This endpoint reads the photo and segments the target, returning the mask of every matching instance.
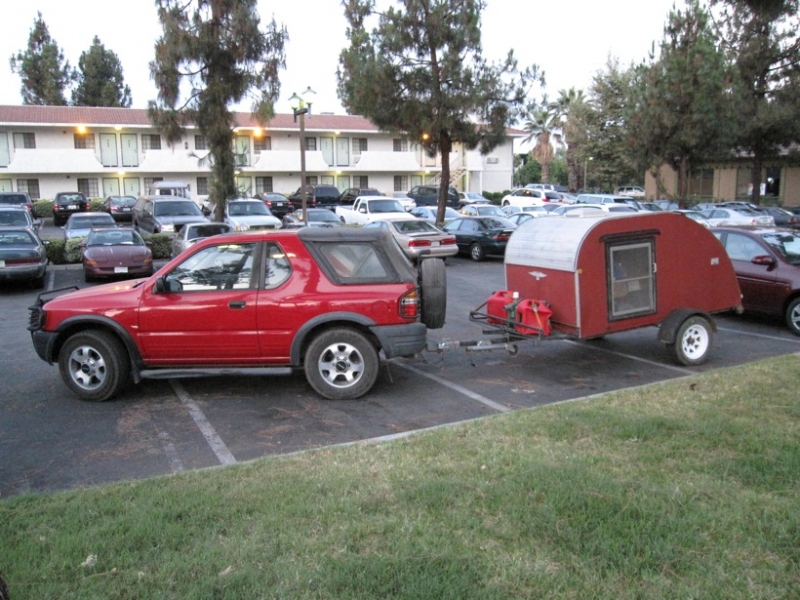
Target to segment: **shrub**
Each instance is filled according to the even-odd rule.
[[[40,199],[33,202],[33,213],[36,218],[47,218],[52,216],[52,211],[53,201],[51,200]]]
[[[65,241],[62,239],[53,238],[55,239],[45,239],[43,241],[50,264],[63,264],[66,262],[65,255]]]
[[[142,235],[146,242],[150,242],[153,255],[153,259],[168,259],[170,255],[171,236],[167,234],[156,234]]]
[[[103,212],[103,208],[102,204],[105,199],[99,198],[90,198],[90,206],[89,210],[96,212]]]
[[[86,237],[82,237],[78,238],[73,238],[67,241],[64,248],[65,261],[68,263],[77,263],[81,262],[81,252],[79,245],[86,240]]]
[[[484,191],[483,196],[494,203],[498,204],[504,196],[511,192],[507,190],[503,192],[488,192]]]

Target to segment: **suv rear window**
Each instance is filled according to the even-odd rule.
[[[344,283],[362,283],[366,281],[386,281],[390,279],[389,273],[382,262],[379,254],[373,244],[337,242],[320,244],[318,248],[325,262],[335,274],[334,280]]]

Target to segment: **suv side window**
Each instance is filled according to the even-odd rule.
[[[204,291],[249,289],[253,287],[252,268],[255,243],[247,244],[222,244],[208,247],[189,256],[166,276],[167,288],[171,291]]]
[[[355,242],[332,242],[315,245],[323,260],[321,266],[334,282],[342,284],[358,284],[371,281],[378,282],[386,282],[392,280],[392,275],[386,268],[377,249],[373,245]]]
[[[265,289],[271,289],[276,288],[289,279],[291,272],[291,265],[285,253],[279,245],[270,242],[267,246],[267,256],[265,278]]]

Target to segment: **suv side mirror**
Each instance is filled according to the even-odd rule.
[[[181,292],[183,288],[179,280],[169,279],[165,276],[161,276],[156,279],[155,288],[156,293],[160,294]]]

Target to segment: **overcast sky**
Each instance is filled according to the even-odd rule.
[[[674,3],[683,8],[683,0],[619,0],[608,2],[597,0],[489,0],[481,22],[485,58],[499,60],[512,48],[521,66],[538,64],[545,72],[547,86],[545,90],[551,98],[557,97],[559,89],[587,89],[595,72],[604,70],[609,56],[618,59],[623,67],[646,58],[654,41],[659,42],[663,36],[663,26]],[[106,48],[116,53],[122,64],[125,81],[132,90],[133,108],[145,108],[149,99],[156,99],[156,91],[149,77],[148,64],[153,58],[153,42],[163,32],[157,18],[154,0],[38,0],[3,11],[3,34],[0,38],[0,104],[21,104],[20,77],[11,73],[8,61],[11,56],[27,48],[28,37],[38,10],[69,63],[76,68],[81,53],[88,50],[96,34]],[[287,99],[311,86],[317,93],[313,109],[315,113],[324,112],[344,113],[336,93],[336,71],[339,53],[346,44],[346,24],[340,0],[290,0],[282,2],[259,0],[258,7],[262,22],[273,18],[287,27],[290,39],[286,52],[287,66],[281,73],[281,95],[276,107],[277,112],[291,112]]]

